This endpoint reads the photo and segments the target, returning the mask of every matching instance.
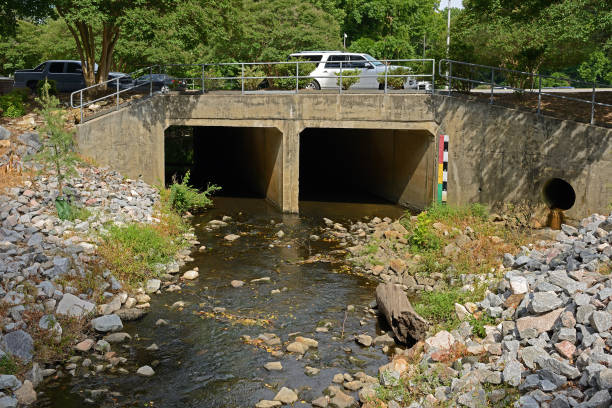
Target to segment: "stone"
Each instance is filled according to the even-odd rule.
[[[612,390],[612,368],[605,368],[601,370],[596,374],[596,380],[598,385],[600,389],[608,390]]]
[[[390,346],[395,344],[395,340],[387,333],[383,334],[374,338],[373,343],[376,345],[381,345],[386,346],[384,345]]]
[[[545,370],[549,370],[556,374],[564,376],[570,379],[574,379],[580,377],[580,371],[565,361],[561,361],[551,357],[548,358],[544,357],[536,362]]]
[[[355,381],[350,381],[346,382],[343,384],[344,388],[345,388],[352,391],[356,391],[362,388],[363,387],[363,383],[362,382],[358,380],[353,380]]]
[[[230,284],[231,284],[232,287],[237,288],[241,287],[243,286],[245,282],[240,280],[232,280]]]
[[[279,371],[283,369],[281,362],[269,362],[264,365],[264,368],[269,371]]]
[[[555,348],[563,357],[567,359],[571,359],[573,356],[576,350],[576,346],[567,340],[563,340],[562,342],[556,343],[555,344]]]
[[[333,408],[349,408],[357,406],[357,402],[353,397],[348,395],[341,391],[339,391],[330,399],[328,407]]]
[[[60,315],[63,315],[71,317],[82,317],[94,311],[95,306],[93,303],[85,301],[69,293],[65,293],[57,306],[56,313]]]
[[[78,343],[75,347],[76,350],[82,352],[87,352],[92,348],[95,343],[96,342],[92,339],[87,339]]]
[[[186,271],[182,276],[182,278],[188,280],[192,280],[196,279],[199,275],[199,274],[197,271],[193,270],[188,270],[190,271]]]
[[[439,332],[435,335],[426,339],[425,342],[430,348],[446,350],[451,348],[451,346],[455,343],[455,339],[452,334],[445,330]]]
[[[273,399],[276,401],[279,401],[284,404],[291,404],[297,401],[298,397],[296,393],[292,390],[288,388],[284,387],[282,387]]]
[[[114,314],[102,316],[92,320],[91,323],[92,326],[96,331],[105,333],[105,332],[122,330],[123,326],[121,319],[118,315]]]
[[[136,371],[136,375],[137,374],[141,376],[148,377],[154,376],[155,372],[150,366],[146,365],[141,367]]]
[[[11,132],[5,128],[1,126],[0,127],[0,140],[9,140],[11,135]]]
[[[529,286],[528,282],[526,278],[522,276],[512,276],[510,279],[510,286],[513,294],[524,294],[528,292],[529,290]]]
[[[332,382],[337,384],[341,384],[344,382],[344,378],[343,374],[342,374],[338,373],[340,374],[335,374],[333,377]]]
[[[295,339],[296,341],[304,344],[309,347],[313,348],[317,348],[318,346],[318,341],[308,338],[300,336],[297,336]]]
[[[322,408],[327,408],[329,403],[329,401],[328,397],[324,396],[322,396],[312,401],[311,404],[313,407]]]
[[[115,333],[111,333],[103,337],[105,338],[103,339],[110,343],[121,343],[128,340],[131,340],[132,337],[127,333],[123,332],[117,332]]]
[[[5,334],[0,341],[0,346],[5,352],[26,362],[31,361],[34,350],[34,343],[32,337],[26,332],[22,330],[18,330]]]
[[[599,333],[603,333],[609,330],[612,326],[612,313],[605,311],[595,311],[590,315],[589,321],[594,329]]]
[[[224,239],[230,242],[234,241],[240,238],[240,236],[235,234],[229,234],[225,236]]]
[[[3,396],[5,397],[0,397],[0,408],[16,408],[18,404],[18,400],[15,398],[7,396]]]
[[[115,312],[114,314],[118,316],[119,316],[122,321],[131,321],[139,319],[146,315],[148,312],[147,310],[134,308],[127,308],[125,309],[121,309]]]
[[[371,346],[372,342],[372,337],[368,335],[364,334],[360,334],[362,335],[358,335],[355,340],[356,340],[357,343],[365,347],[367,347]]]
[[[563,302],[558,296],[555,292],[549,291],[551,292],[535,292],[529,304],[528,309],[532,312],[538,314],[548,312],[557,308],[562,305]]]
[[[305,369],[305,374],[309,376],[313,376],[319,374],[320,370],[320,369],[308,366],[306,366]]]
[[[287,351],[296,353],[300,354],[304,354],[308,350],[308,346],[306,344],[299,342],[298,341],[290,343],[287,347]]]
[[[146,282],[145,287],[145,292],[148,293],[153,293],[159,290],[161,286],[161,280],[157,279],[151,279]]]
[[[273,408],[282,406],[282,404],[280,401],[260,400],[257,404],[256,402],[255,408]]]
[[[15,390],[22,386],[22,383],[13,375],[7,375],[4,374],[0,375],[0,390]]]
[[[552,329],[555,323],[560,316],[564,309],[560,308],[539,316],[528,316],[517,319],[516,323],[517,329],[523,338],[523,336],[521,333],[529,329],[535,329],[538,335],[539,335]]]
[[[14,393],[19,403],[25,405],[29,405],[33,403],[37,400],[37,396],[33,386],[32,382],[28,380],[25,380],[22,386]]]
[[[515,387],[519,385],[521,380],[522,365],[516,360],[513,359],[508,362],[504,368],[503,373],[503,378],[506,383],[510,385]]]

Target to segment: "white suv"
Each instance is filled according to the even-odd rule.
[[[380,89],[385,86],[378,83],[378,76],[399,67],[395,66],[387,66],[368,54],[337,51],[304,51],[291,54],[290,57],[317,63],[316,69],[307,75],[314,78],[307,86],[308,89],[338,89],[338,76],[340,72],[340,66],[342,61],[342,70],[353,70],[358,69],[361,71],[360,80],[351,87],[351,89],[357,88],[366,89]],[[407,77],[403,87],[406,89],[418,89],[419,85],[416,79],[412,77]]]

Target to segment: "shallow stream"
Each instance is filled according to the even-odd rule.
[[[41,386],[37,406],[71,408],[87,406],[252,408],[260,399],[272,399],[281,386],[299,390],[300,401],[294,407],[310,407],[308,402],[322,395],[322,390],[330,385],[334,374],[363,372],[376,377],[378,367],[388,361],[380,346],[367,348],[360,347],[354,340],[356,334],[380,335],[379,321],[363,310],[374,300],[375,283],[346,272],[347,268],[340,262],[300,263],[311,255],[328,253],[339,248],[335,243],[324,240],[310,241],[310,234],[320,235],[324,217],[343,222],[369,216],[399,216],[402,210],[396,206],[377,204],[340,204],[303,201],[300,216],[282,214],[261,199],[218,198],[214,208],[193,220],[198,240],[208,248],[204,253],[194,251],[193,258],[181,271],[199,267],[199,278],[185,285],[182,291],[152,296],[150,313],[138,321],[125,323],[124,330],[134,338],[123,345],[112,344],[113,350],[130,361],[124,366],[131,372],[127,375],[104,373],[93,376],[64,377]],[[295,334],[316,339],[319,343],[318,349],[311,349],[301,358],[288,353],[277,359],[268,350],[244,342],[240,336],[247,335],[255,338],[262,333],[275,333],[282,340],[282,351]],[[211,232],[203,228],[210,219],[219,219],[225,215],[233,217],[228,226]],[[137,366],[154,365],[155,375],[147,379],[134,374]],[[270,361],[281,361],[282,371],[269,372],[262,366]],[[312,376],[305,375],[305,366],[321,369],[319,374]],[[84,400],[92,398],[90,390],[103,390],[93,404]],[[242,237],[230,243],[222,238],[231,232]],[[233,280],[246,281],[244,286],[235,289],[229,284]],[[326,322],[330,325],[328,333],[314,332]],[[185,308],[171,308],[176,301],[186,302]],[[211,313],[214,307],[225,307],[225,313]],[[166,319],[169,325],[156,326],[157,319]],[[145,350],[153,343],[160,347],[158,351]],[[282,229],[286,235],[279,240],[275,234]],[[269,282],[250,282],[268,276]],[[346,312],[348,305],[355,305],[355,312]],[[282,290],[277,294],[270,294],[273,289]]]

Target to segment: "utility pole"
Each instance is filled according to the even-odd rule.
[[[450,4],[450,0],[448,0],[447,7],[447,33],[446,52],[446,56],[447,60],[449,59],[450,43],[450,27],[451,17]],[[449,94],[450,96],[451,86],[451,81],[449,77],[448,82],[448,88]],[[447,61],[447,68],[446,73],[447,79],[449,75],[448,64],[449,64]]]
[[[343,38],[343,48],[346,49],[346,40],[348,36],[346,33],[344,33]]]

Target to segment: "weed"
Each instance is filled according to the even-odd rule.
[[[19,370],[19,368],[16,362],[8,355],[4,355],[0,360],[0,374],[5,375],[12,375],[16,374]]]
[[[12,118],[17,118],[23,116],[26,112],[25,103],[27,100],[27,93],[15,90],[5,95],[0,96],[0,109],[2,112],[2,116]]]
[[[486,334],[485,325],[495,325],[496,319],[489,315],[485,313],[478,319],[471,317],[469,321],[472,327],[472,333],[480,338],[485,338]]]
[[[209,185],[203,193],[188,185],[190,174],[188,170],[180,184],[175,180],[170,188],[169,202],[172,208],[180,214],[183,214],[188,211],[201,210],[206,208],[212,205],[212,200],[208,197],[213,193],[221,189],[219,186],[213,185]]]

